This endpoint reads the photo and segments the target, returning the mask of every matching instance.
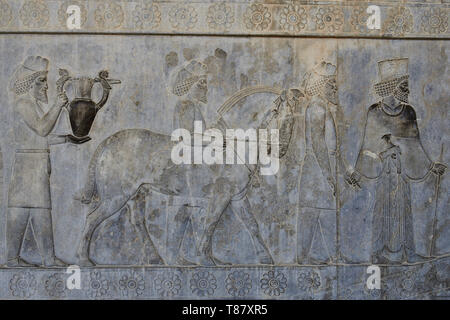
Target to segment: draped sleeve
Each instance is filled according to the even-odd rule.
[[[399,125],[395,127],[393,131],[392,142],[400,147],[401,152],[400,157],[402,165],[402,173],[410,179],[421,179],[428,173],[431,168],[432,163],[422,144],[419,132],[415,110],[410,105],[405,105],[399,121]]]
[[[379,112],[378,103],[370,107],[367,114],[363,139],[362,145],[360,150],[358,156],[355,168],[359,173],[367,178],[372,179],[376,178],[382,173],[382,161],[378,154],[385,149],[384,141],[381,138],[385,131],[379,120]]]

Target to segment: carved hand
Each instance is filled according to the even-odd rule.
[[[445,172],[447,168],[447,166],[443,164],[438,162],[434,162],[431,169],[434,174],[442,176]]]
[[[380,158],[384,160],[385,159],[389,157],[392,157],[393,159],[397,159],[401,153],[401,151],[399,147],[397,146],[392,146],[379,154]]]
[[[336,181],[334,177],[330,175],[327,178],[327,182],[328,182],[333,192],[334,197],[336,193]]]
[[[359,183],[361,179],[361,176],[359,172],[355,170],[351,169],[348,169],[345,175],[345,179],[350,185],[359,187]]]
[[[57,95],[56,105],[61,108],[67,105],[68,103],[68,98],[65,92],[62,92]]]

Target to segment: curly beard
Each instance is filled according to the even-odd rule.
[[[396,99],[404,103],[408,103],[409,101],[409,93],[407,92],[405,92],[397,88],[397,89],[394,90],[393,95]]]

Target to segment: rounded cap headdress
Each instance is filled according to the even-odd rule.
[[[330,63],[323,61],[315,66],[311,72],[307,74],[303,82],[303,86],[306,92],[309,96],[313,96],[322,93],[322,90],[326,83],[336,77],[336,66]]]
[[[188,93],[192,86],[203,77],[206,77],[207,71],[207,66],[199,61],[193,60],[180,70],[178,72],[173,82],[172,89],[172,93],[178,96],[182,96]]]
[[[36,78],[42,75],[46,75],[48,72],[48,68],[49,60],[40,56],[29,56],[16,70],[13,77],[11,81],[10,87],[16,95],[20,95],[24,94],[29,91],[31,85]]]

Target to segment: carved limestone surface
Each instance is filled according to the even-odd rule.
[[[449,63],[448,4],[410,1],[380,2],[381,22],[379,30],[367,27],[371,14],[364,5],[344,2],[224,1],[88,1],[0,0],[0,22],[1,82],[5,84],[0,91],[0,299],[431,299],[449,299],[450,274],[449,166],[450,154],[448,67]],[[79,7],[81,29],[66,29],[72,3]],[[379,287],[369,287],[367,279],[374,267],[380,271]]]

